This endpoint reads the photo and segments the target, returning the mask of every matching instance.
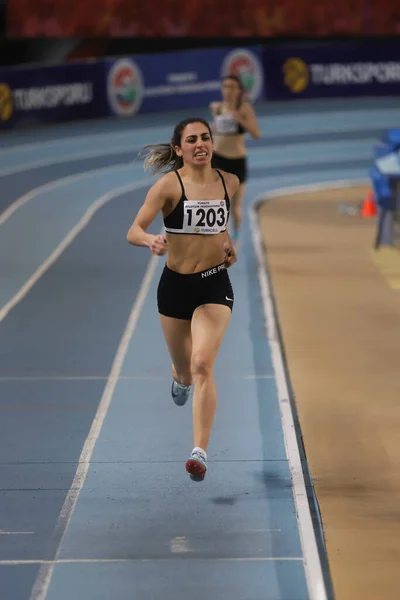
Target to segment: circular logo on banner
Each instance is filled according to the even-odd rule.
[[[10,88],[7,84],[0,83],[0,120],[5,121],[9,120],[12,116],[14,107],[13,102],[12,92]]]
[[[116,61],[110,70],[108,75],[107,88],[109,103],[116,115],[121,116],[131,116],[137,112],[141,106],[143,95],[143,81],[141,72],[137,65],[130,59],[122,59]]]
[[[263,86],[263,69],[257,56],[251,51],[244,49],[238,49],[229,53],[225,58],[222,65],[222,76],[233,74],[240,78],[246,91],[246,94],[251,101],[255,101],[261,94]]]
[[[296,58],[288,58],[283,65],[284,83],[293,93],[298,94],[304,91],[308,85],[309,81],[309,71],[306,63],[302,59]]]

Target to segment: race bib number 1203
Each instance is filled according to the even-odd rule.
[[[214,234],[225,230],[228,218],[228,213],[225,200],[206,200],[202,201],[184,201],[184,218],[183,229],[185,233],[193,233]]]

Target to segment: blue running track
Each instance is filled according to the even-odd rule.
[[[170,363],[156,311],[156,287],[165,259],[151,259],[147,249],[129,247],[125,235],[151,183],[136,155],[145,143],[169,140],[173,125],[183,114],[143,116],[129,122],[99,122],[74,124],[0,136],[0,599],[10,600],[329,600],[331,593],[313,508],[309,506],[301,466],[305,461],[296,441],[266,277],[260,257],[259,230],[247,212],[261,194],[285,187],[366,178],[373,145],[382,131],[400,120],[399,102],[384,100],[259,106],[258,110],[263,139],[249,143],[250,176],[246,196],[246,215],[238,263],[230,270],[236,298],[232,320],[217,361],[216,375],[219,403],[209,450],[209,471],[203,484],[193,484],[185,473],[184,464],[192,445],[191,407],[177,408],[170,399]],[[162,220],[156,220],[151,231],[159,232]]]

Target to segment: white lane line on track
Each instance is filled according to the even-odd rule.
[[[258,269],[258,276],[264,312],[266,334],[269,344],[275,375],[286,453],[290,467],[295,505],[300,538],[303,553],[306,578],[310,600],[327,600],[327,594],[307,492],[296,434],[294,419],[290,401],[289,386],[283,359],[283,350],[278,330],[273,297],[272,286],[264,252],[263,238],[260,231],[257,210],[259,205],[271,198],[302,192],[332,189],[338,189],[361,183],[360,180],[336,181],[294,186],[272,190],[258,196],[254,204],[249,208],[250,226]]]
[[[91,428],[80,455],[78,467],[58,519],[54,532],[54,538],[56,545],[54,560],[41,565],[29,600],[45,600],[51,581],[55,565],[59,558],[64,536],[67,530],[81,491],[85,482],[94,448],[100,433],[110,405],[122,368],[129,345],[154,276],[158,262],[158,257],[152,256],[149,262],[148,267],[129,317],[128,322],[117,350],[108,380]]]
[[[69,232],[55,249],[27,280],[17,293],[0,309],[0,322],[4,319],[13,308],[19,303],[42,276],[54,263],[61,255],[64,251],[88,224],[94,215],[101,207],[114,198],[127,192],[142,189],[150,185],[147,180],[142,180],[135,183],[127,184],[105,194],[96,200],[88,209],[79,221]]]
[[[3,225],[12,215],[19,208],[39,195],[53,190],[57,188],[80,180],[81,179],[86,179],[115,170],[127,168],[132,168],[131,163],[121,164],[85,171],[81,173],[77,173],[48,182],[33,189],[23,195],[13,202],[0,216],[0,225]],[[143,185],[151,179],[147,180],[142,180]]]

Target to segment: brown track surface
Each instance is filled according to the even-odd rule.
[[[400,600],[400,290],[393,289],[386,278],[374,263],[372,250],[376,221],[340,215],[338,209],[340,202],[358,203],[366,193],[364,186],[295,194],[268,200],[260,206],[259,216],[289,371],[309,465],[321,511],[331,575],[337,600]]]

